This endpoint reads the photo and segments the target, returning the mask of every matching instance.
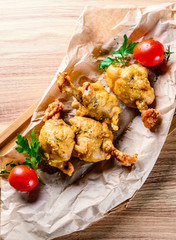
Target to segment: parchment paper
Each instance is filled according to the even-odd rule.
[[[135,153],[139,153],[139,161],[131,168],[126,168],[120,165],[113,159],[95,164],[91,163],[87,163],[73,159],[73,163],[75,166],[75,172],[71,178],[62,174],[56,173],[52,175],[42,171],[40,173],[41,178],[46,182],[45,186],[38,185],[33,191],[26,193],[17,192],[13,188],[9,186],[8,181],[2,179],[2,195],[1,232],[3,239],[12,240],[23,239],[48,240],[80,230],[85,229],[89,224],[102,218],[108,211],[131,198],[138,189],[142,186],[152,169],[158,157],[167,135],[175,109],[175,102],[176,86],[175,82],[176,66],[174,53],[168,63],[169,69],[166,73],[160,76],[154,86],[156,98],[156,109],[160,110],[161,114],[161,122],[153,132],[145,128],[137,112],[124,106],[124,104],[120,103],[122,110],[120,117],[120,130],[118,136],[126,128],[131,120],[133,120],[129,128],[118,143],[115,141],[120,150],[130,154]],[[70,74],[72,79],[77,86],[88,80],[102,82],[109,92],[103,77],[103,71],[98,71],[98,64],[100,60],[105,58],[112,50],[117,49],[117,41],[120,47],[123,41],[123,35],[126,33],[130,40],[139,41],[143,39],[152,38],[159,40],[166,46],[170,45],[172,51],[176,52],[176,35],[175,4],[167,4],[143,8],[136,8],[133,6],[116,6],[100,8],[88,7],[84,10],[78,21],[75,32],[72,37],[68,48],[68,52],[58,70],[59,71],[67,70]],[[44,112],[48,104],[58,97],[65,103],[65,121],[76,113],[71,108],[71,98],[64,94],[60,94],[57,88],[56,75],[51,84],[45,93],[34,114],[30,125],[25,134],[35,127],[36,131],[39,131],[42,125],[42,120]],[[13,159],[20,159],[24,156],[12,150],[0,159],[2,160]]]

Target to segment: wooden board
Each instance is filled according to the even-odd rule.
[[[14,130],[19,126],[18,130],[22,132],[28,123],[33,110],[33,106],[21,117],[19,116],[33,104],[39,100],[51,81],[62,59],[66,52],[67,46],[75,25],[77,18],[85,5],[94,5],[115,4],[116,6],[120,4],[127,4],[146,5],[165,2],[164,0],[147,1],[134,0],[136,1],[97,1],[77,0],[73,1],[51,0],[12,1],[8,0],[4,1],[0,0],[1,7],[0,22],[0,59],[1,63],[0,70],[0,131],[5,130],[17,117],[21,118],[0,136],[0,140],[10,134],[8,141],[11,140],[6,147],[1,149],[1,153],[7,150],[13,143]],[[129,205],[128,208],[120,213],[115,213],[107,217],[84,231],[79,233],[75,233],[68,237],[64,237],[59,239],[71,239],[75,240],[90,239],[110,240],[117,239],[176,239],[176,230],[175,226],[176,212],[176,152],[175,148],[176,140],[176,134],[174,131],[168,138],[157,162],[147,181]],[[25,124],[20,126],[24,119],[26,119]],[[176,122],[172,125],[175,129]]]

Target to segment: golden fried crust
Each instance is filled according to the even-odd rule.
[[[61,164],[63,167],[63,163],[62,165],[61,162],[65,162],[69,160],[71,156],[75,144],[74,137],[75,135],[70,126],[65,123],[62,119],[56,120],[58,119],[50,119],[45,122],[45,123],[40,132],[39,139],[40,143],[40,147],[41,147],[44,153],[44,155],[49,165],[60,168]],[[71,165],[69,165],[70,167],[71,169]]]
[[[74,171],[74,169],[73,165],[69,162],[67,161],[70,159],[73,149],[75,143],[74,138],[74,133],[69,125],[68,125],[61,119],[60,118],[60,114],[64,107],[63,103],[56,99],[53,103],[49,104],[47,109],[46,109],[44,118],[43,120],[45,123],[40,132],[39,138],[40,144],[40,146],[43,151],[45,158],[45,159],[48,163],[50,165],[59,169],[64,173],[70,176],[71,176]]]
[[[60,118],[60,114],[64,107],[64,106],[62,102],[60,102],[57,98],[53,103],[49,104],[47,109],[46,109],[43,121],[45,122],[50,119],[53,118],[58,119]]]
[[[68,72],[63,72],[65,73],[58,73],[57,78],[57,84],[60,91],[61,92],[66,92],[70,94],[71,94],[77,98],[79,102],[82,102],[82,95],[81,91],[78,90],[72,83],[68,74],[66,73]]]
[[[146,68],[135,64],[133,64],[128,67],[122,68],[117,65],[110,65],[107,70],[105,74],[105,78],[108,85],[113,92],[117,95],[119,99],[127,105],[127,106],[135,108],[138,107],[136,103],[136,101],[140,101],[144,105],[148,106],[149,105],[153,102],[155,98],[153,89],[150,85]]]
[[[105,138],[111,139],[111,141],[113,140],[113,136],[111,131],[110,131],[105,123],[101,125],[101,123],[95,120],[89,118],[76,116],[75,117],[70,119],[70,123],[72,124],[72,130],[75,131],[76,141],[74,148],[73,154],[74,156],[79,158],[82,160],[90,162],[96,162],[108,159],[112,156],[111,155],[103,150],[102,147],[103,142]],[[105,124],[106,128],[104,125]]]
[[[86,115],[96,119],[97,120],[102,121],[106,123],[110,123],[112,127],[114,130],[118,130],[118,123],[119,117],[118,117],[121,110],[118,104],[117,98],[112,94],[108,93],[104,88],[102,84],[98,82],[94,83],[85,82],[82,87],[78,88],[82,93],[82,103],[78,103],[78,101],[74,99],[72,106],[73,108],[77,108],[78,109],[76,115],[79,116],[86,116]]]
[[[152,104],[155,98],[154,91],[154,90],[150,85],[150,81],[149,83],[147,69],[144,67],[134,64],[128,67],[122,68],[117,65],[110,65],[107,70],[105,74],[105,78],[107,83],[112,91],[118,96],[118,98],[128,106],[134,108],[138,108],[141,113],[142,113],[141,118],[144,123],[145,128],[150,128],[154,126],[157,120],[159,115],[159,111],[157,111],[154,109],[148,109],[148,105]]]
[[[112,155],[117,156],[115,157],[119,160],[120,164],[124,165],[125,166],[130,166],[137,162],[138,158],[138,154],[131,155],[121,152],[120,151],[116,149],[115,151],[114,149],[114,154]]]
[[[62,162],[60,163],[59,163],[57,167],[64,173],[68,175],[68,176],[72,176],[72,175],[74,171],[74,167],[71,162]]]
[[[145,127],[150,129],[151,128],[156,124],[159,114],[160,116],[160,111],[156,111],[155,109],[149,109],[147,110],[142,112],[141,118],[144,123]]]
[[[66,74],[68,73],[59,73],[57,77],[57,83],[60,90],[68,93],[73,95],[74,99],[72,105],[72,107],[77,109],[76,115],[79,116],[89,116],[97,120],[107,122],[105,123],[110,123],[112,127],[114,130],[118,130],[118,116],[121,111],[120,107],[119,107],[117,99],[115,95],[111,94],[105,90],[102,84],[98,82],[95,83],[85,82],[82,87],[76,88],[70,80],[70,77]]]
[[[113,136],[112,132],[108,129],[108,127],[106,123],[101,123],[95,120],[89,118],[81,117],[77,116],[69,120],[72,125],[73,132],[74,130],[76,134],[76,143],[74,147],[73,155],[76,157],[80,158],[82,160],[90,162],[96,162],[110,159],[111,155],[114,155],[121,164],[125,166],[130,166],[136,162],[137,160],[137,154],[131,155],[121,152],[113,146]]]
[[[70,86],[70,79],[67,73],[65,72],[61,73],[60,71],[57,76],[57,84],[60,91],[62,92],[63,88],[63,87],[68,86]]]

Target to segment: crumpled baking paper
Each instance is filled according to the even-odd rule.
[[[156,109],[160,110],[161,114],[161,123],[153,132],[145,128],[136,110],[127,108],[124,104],[120,103],[122,110],[120,117],[120,130],[117,135],[121,134],[124,129],[131,123],[128,129],[118,143],[115,135],[115,142],[120,150],[130,154],[138,153],[139,159],[137,163],[130,169],[122,166],[113,159],[94,164],[73,159],[75,171],[72,177],[57,173],[51,174],[41,171],[40,175],[46,184],[45,186],[38,185],[33,191],[24,193],[18,192],[8,185],[8,181],[2,179],[1,200],[2,200],[1,225],[1,235],[3,239],[10,240],[24,239],[47,240],[51,239],[84,229],[92,223],[102,218],[107,212],[130,199],[145,181],[152,169],[156,161],[167,136],[175,108],[175,102],[176,86],[175,82],[176,66],[174,53],[168,63],[169,70],[164,74],[160,75],[154,86],[156,98]],[[133,6],[93,7],[87,7],[83,12],[78,21],[76,28],[69,45],[67,54],[57,72],[67,71],[71,76],[72,81],[78,86],[85,81],[99,81],[109,90],[104,79],[103,72],[98,70],[98,63],[114,50],[121,46],[124,33],[133,41],[139,41],[143,39],[153,38],[159,40],[164,44],[165,48],[170,45],[172,51],[176,52],[176,35],[175,4],[167,4],[163,5],[158,5],[145,8],[137,8]],[[56,75],[34,113],[30,125],[25,133],[28,137],[28,133],[34,126],[38,134],[42,124],[42,120],[46,106],[56,98],[62,100],[65,106],[64,110],[65,122],[76,113],[71,108],[72,97],[59,93],[56,82]],[[23,155],[18,153],[13,149],[5,155],[1,156],[1,160],[23,159]]]

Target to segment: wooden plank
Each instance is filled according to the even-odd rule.
[[[10,141],[13,145],[14,143],[14,141],[11,141],[15,138],[16,138],[17,133],[21,133],[28,125],[30,121],[34,111],[39,101],[38,101],[34,104],[25,112],[18,118],[6,129],[0,134],[0,154],[2,154],[1,151],[5,152],[5,148],[7,151],[9,147],[9,143]],[[4,146],[4,150],[3,148]]]

